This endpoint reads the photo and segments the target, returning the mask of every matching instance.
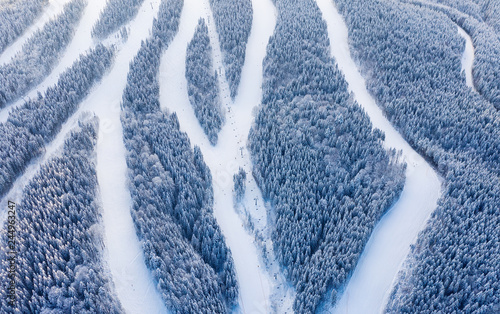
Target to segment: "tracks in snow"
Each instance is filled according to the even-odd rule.
[[[182,130],[188,134],[192,144],[200,147],[205,161],[212,173],[214,196],[214,215],[225,237],[233,257],[240,290],[239,299],[241,313],[267,313],[271,311],[270,296],[276,285],[268,276],[253,236],[247,232],[240,217],[234,209],[233,198],[233,176],[240,166],[247,171],[247,190],[244,201],[245,207],[260,229],[264,229],[266,225],[266,211],[261,193],[251,175],[251,161],[246,145],[249,130],[253,120],[252,111],[259,103],[261,98],[262,66],[268,40],[273,33],[275,22],[275,11],[271,1],[253,0],[254,13],[252,27],[248,43],[239,91],[234,103],[232,103],[223,65],[219,42],[208,0],[202,6],[196,0],[185,0],[178,33],[163,56],[160,69],[160,104],[171,112],[176,112]],[[197,119],[188,97],[185,70],[186,48],[194,33],[199,17],[206,18],[213,54],[213,66],[219,73],[219,84],[222,107],[225,112],[226,122],[219,134],[218,143],[215,147],[210,144]]]
[[[392,126],[367,90],[364,78],[360,74],[356,65],[350,55],[348,40],[348,31],[342,16],[338,13],[332,0],[316,0],[327,23],[332,55],[335,59],[357,101],[369,116],[374,127],[378,128],[385,132],[384,147],[402,150],[402,155],[407,164],[405,185],[399,200],[382,218],[376,226],[340,299],[333,310],[337,313],[370,313],[383,311],[397,275],[410,249],[410,245],[416,241],[418,234],[425,226],[431,214],[437,206],[437,201],[441,194],[441,179],[436,172],[421,156],[417,154]]]

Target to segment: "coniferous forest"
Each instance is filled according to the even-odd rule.
[[[0,0],[0,313],[500,313],[500,1],[489,0]]]

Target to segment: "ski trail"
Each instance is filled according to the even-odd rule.
[[[269,299],[273,285],[267,275],[253,236],[247,232],[240,218],[233,207],[233,176],[241,166],[248,172],[246,203],[258,205],[249,205],[265,224],[265,209],[261,194],[250,175],[251,165],[246,145],[246,140],[252,119],[252,108],[257,106],[261,98],[262,64],[268,39],[274,29],[274,9],[270,1],[254,1],[254,10],[263,16],[254,16],[254,18],[248,46],[252,45],[253,49],[248,49],[242,76],[241,91],[242,95],[237,96],[236,105],[232,105],[228,84],[226,80],[218,38],[213,21],[213,17],[207,0],[202,6],[196,0],[185,0],[178,33],[163,56],[160,68],[160,101],[162,108],[176,113],[179,119],[181,130],[188,134],[192,144],[200,147],[205,161],[212,173],[214,194],[214,215],[224,235],[233,257],[240,290],[239,296],[240,306],[239,311],[246,313],[269,313],[271,309]],[[222,106],[225,111],[226,122],[219,134],[218,143],[215,147],[210,144],[197,119],[188,97],[185,75],[185,66],[186,48],[192,38],[200,16],[206,19],[213,52],[214,69],[219,73],[219,83]]]
[[[450,21],[457,26],[458,31],[459,35],[465,39],[466,43],[464,51],[461,60],[462,71],[465,72],[466,80],[466,85],[471,88],[476,92],[479,93],[475,87],[474,84],[472,72],[474,60],[475,50],[471,36],[459,25],[451,18],[447,12],[455,10],[463,16],[467,16],[470,18],[475,19],[475,18],[463,12],[451,7],[447,6],[443,4],[435,3],[431,3],[427,1],[411,1],[408,3],[415,5],[420,5],[426,8],[437,12],[442,13],[449,17]],[[444,9],[446,12],[442,12],[439,8]]]
[[[120,120],[122,94],[126,85],[127,75],[129,69],[128,65],[134,58],[141,45],[141,41],[148,38],[153,20],[156,16],[159,8],[159,1],[145,1],[135,19],[129,23],[130,29],[128,40],[118,51],[114,64],[110,72],[81,104],[77,112],[64,125],[55,142],[71,130],[71,126],[77,123],[80,112],[89,111],[94,113],[100,118],[99,137],[96,149],[97,155],[97,174],[100,191],[104,232],[105,254],[118,297],[126,313],[168,313],[157,289],[150,272],[145,265],[141,243],[136,235],[135,228],[130,212],[132,207],[130,194],[128,186],[128,171],[126,163],[126,152],[122,135],[122,126]]]
[[[476,93],[477,91],[473,82],[473,77],[472,73],[474,58],[474,48],[472,40],[469,34],[463,29],[457,25],[458,31],[461,37],[465,39],[466,43],[465,47],[461,61],[462,65],[462,69],[465,73],[467,86],[472,88]]]
[[[318,5],[327,23],[331,46],[331,53],[345,77],[349,87],[355,98],[369,116],[374,127],[378,128],[385,132],[385,140],[384,145],[387,149],[392,148],[402,151],[402,155],[407,165],[405,185],[399,200],[382,218],[376,226],[340,299],[332,310],[337,313],[370,313],[383,311],[397,275],[410,249],[410,245],[416,241],[419,231],[424,228],[431,214],[437,206],[437,201],[441,194],[441,184],[442,180],[435,171],[421,156],[417,154],[392,126],[367,90],[364,78],[360,74],[356,65],[350,55],[348,40],[348,31],[342,16],[338,13],[334,4],[331,0],[317,0]]]
[[[142,247],[136,235],[134,225],[130,214],[131,198],[127,183],[127,169],[120,117],[120,105],[129,67],[127,66],[140,48],[141,41],[148,38],[153,19],[159,10],[159,1],[146,1],[135,19],[129,23],[131,30],[127,41],[119,50],[111,70],[81,103],[78,110],[64,124],[54,140],[47,145],[45,153],[30,164],[23,175],[16,180],[12,188],[2,201],[12,200],[18,203],[22,195],[22,189],[38,171],[41,165],[60,149],[66,136],[78,123],[78,119],[84,111],[94,112],[99,118],[99,136],[96,149],[97,157],[96,169],[100,192],[104,233],[104,258],[107,262],[118,298],[127,313],[167,313],[164,303],[156,289],[151,275],[144,262]],[[74,47],[74,49],[84,49],[88,42],[81,41],[82,47]]]
[[[49,2],[48,6],[44,8],[39,18],[30,26],[10,45],[0,55],[0,66],[10,62],[11,58],[15,56],[22,48],[25,43],[36,31],[40,29],[49,21],[58,15],[63,12],[64,4],[68,3],[71,0],[53,0]]]
[[[34,87],[27,93],[22,96],[16,101],[2,109],[0,112],[0,123],[5,122],[8,118],[9,113],[14,109],[22,105],[27,99],[36,97],[37,93],[39,92],[43,94],[47,89],[47,88],[56,84],[60,75],[78,59],[80,54],[84,53],[95,45],[91,35],[92,26],[98,18],[100,13],[106,2],[105,1],[91,0],[87,0],[88,2],[85,8],[81,19],[70,42],[62,54],[62,57],[58,60],[58,64],[54,68],[47,77],[44,78],[42,82]]]
[[[8,193],[7,192],[2,200],[2,202],[10,200],[19,203],[21,200],[24,186],[29,182],[38,171],[41,165],[45,163],[56,150],[63,144],[65,134],[58,134],[62,136],[56,136],[57,142],[55,139],[45,147],[45,151],[43,155],[31,161],[25,170],[23,174],[16,179]],[[44,18],[49,20],[63,11],[64,4],[71,0],[55,0],[50,2],[50,7],[46,9],[53,13],[44,13]],[[4,123],[7,121],[10,111],[14,108],[24,103],[25,95],[13,104],[6,107],[0,110],[0,123]],[[78,26],[74,37],[71,42],[74,42],[79,29],[85,27],[83,22],[89,23],[88,18],[84,20],[87,14],[88,16],[89,7],[93,4],[89,3],[86,7],[81,20]],[[70,56],[66,51],[65,57],[77,60],[78,56]],[[31,91],[31,97],[35,97],[37,88]],[[5,218],[3,213],[0,218],[0,222],[2,225]],[[20,48],[24,42],[18,43],[21,40],[19,39],[15,44],[19,44]],[[39,86],[43,85],[48,78],[48,76]],[[70,43],[66,50],[69,50]],[[2,60],[5,56],[5,52],[2,57]],[[100,2],[95,0],[91,2]],[[66,69],[65,68],[61,70],[61,72]],[[55,85],[56,79],[55,82],[51,85]],[[56,69],[60,67],[59,64]],[[77,39],[76,42],[80,42]],[[8,48],[9,50],[12,46]]]
[[[295,291],[292,285],[288,283],[281,270],[275,256],[271,236],[273,227],[268,219],[268,205],[264,202],[261,191],[252,174],[253,166],[250,153],[247,148],[248,142],[248,135],[262,98],[263,62],[267,52],[267,46],[270,37],[274,33],[277,13],[272,1],[252,0],[252,7],[254,11],[251,31],[247,42],[245,59],[240,82],[234,103],[226,113],[228,127],[236,137],[237,143],[232,143],[239,152],[236,157],[237,166],[243,168],[247,174],[245,195],[241,203],[236,205],[236,209],[242,219],[247,221],[249,232],[253,232],[255,237],[262,237],[261,242],[257,244],[258,249],[266,252],[264,262],[271,287],[270,306],[273,312],[284,313],[292,313],[293,301],[295,297]],[[229,176],[230,180],[232,175],[238,169],[230,169],[235,171]],[[231,94],[228,89],[227,98]],[[217,65],[223,67],[222,62]]]

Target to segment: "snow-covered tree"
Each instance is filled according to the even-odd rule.
[[[197,118],[213,146],[217,143],[218,133],[222,128],[224,121],[224,113],[221,107],[217,77],[212,64],[212,50],[207,27],[204,20],[200,19],[193,38],[187,47],[186,58],[186,75],[189,98]]]
[[[0,289],[0,312],[5,313],[55,312],[64,313],[122,313],[123,309],[115,296],[110,278],[103,262],[102,251],[102,237],[97,228],[101,220],[97,199],[98,186],[93,153],[97,138],[98,120],[94,117],[87,117],[79,123],[78,129],[72,131],[66,140],[61,154],[52,158],[44,164],[25,189],[21,203],[16,208],[15,249],[17,253],[15,260],[15,294],[17,299],[14,307],[7,297],[7,289]],[[6,279],[11,265],[8,259],[2,258],[0,265],[0,275]],[[7,235],[3,228],[1,242],[1,252],[11,251],[7,247]]]
[[[219,36],[220,46],[223,56],[223,63],[230,90],[230,94],[233,99],[235,98],[241,77],[241,73],[245,58],[246,46],[250,32],[252,23],[253,13],[252,5],[250,0],[210,0],[210,5],[212,10],[216,28]]]
[[[367,115],[349,96],[346,82],[330,56],[329,41],[326,26],[314,1],[276,0],[278,14],[277,25],[268,45],[264,66],[263,98],[261,107],[249,136],[250,149],[254,165],[253,174],[266,199],[270,201],[275,219],[272,232],[275,253],[287,277],[296,288],[297,294],[294,304],[294,310],[299,313],[314,313],[329,289],[337,290],[343,286],[352,272],[375,225],[398,197],[403,187],[405,167],[397,162],[397,153],[385,151],[382,146],[383,132],[374,131]]]

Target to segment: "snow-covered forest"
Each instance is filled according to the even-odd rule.
[[[491,0],[0,0],[0,313],[500,313],[500,2]]]

